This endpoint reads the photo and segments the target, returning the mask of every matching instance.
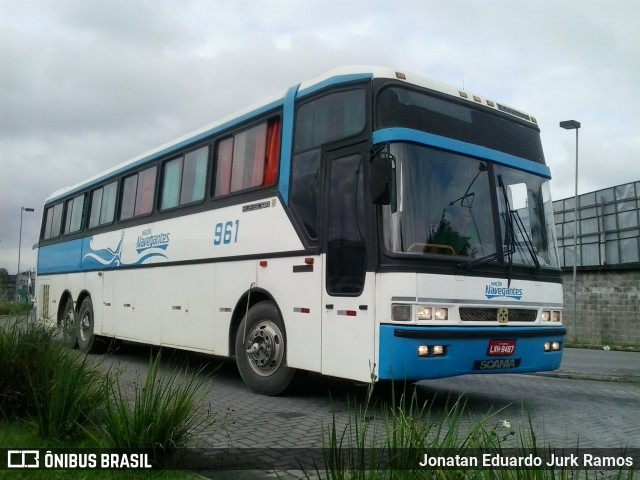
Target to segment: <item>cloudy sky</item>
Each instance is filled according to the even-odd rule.
[[[21,205],[36,210],[23,216],[21,269],[35,267],[37,254],[30,248],[37,240],[44,199],[55,190],[70,185],[262,99],[285,91],[288,87],[331,68],[347,64],[380,65],[431,77],[534,114],[540,123],[547,161],[553,173],[552,190],[555,199],[574,195],[575,133],[558,128],[560,120],[580,120],[580,194],[640,179],[640,2],[633,0],[327,0],[0,0],[0,267],[16,273]]]

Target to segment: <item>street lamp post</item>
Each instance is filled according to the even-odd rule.
[[[575,159],[575,179],[574,208],[574,247],[573,270],[573,306],[574,322],[577,322],[577,286],[576,282],[577,276],[577,265],[578,251],[577,247],[578,217],[578,133],[581,123],[575,120],[568,120],[566,121],[561,121],[559,125],[562,128],[569,130],[575,130],[576,134]]]
[[[34,212],[34,209],[21,206],[20,226],[19,235],[18,261],[18,269],[16,277],[16,293],[18,289],[18,281],[20,273],[21,250],[22,222],[23,224],[23,212]]]

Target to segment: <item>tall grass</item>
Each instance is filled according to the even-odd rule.
[[[529,416],[528,427],[518,435],[508,420],[499,420],[497,416],[501,411],[489,412],[479,420],[467,416],[464,403],[460,398],[447,402],[444,412],[432,413],[430,405],[420,404],[415,391],[409,395],[392,396],[391,404],[376,405],[370,389],[363,406],[350,405],[348,423],[341,428],[334,417],[325,434],[324,463],[323,468],[305,472],[307,478],[325,478],[329,480],[404,480],[449,479],[511,480],[526,479],[536,480],[567,479],[603,479],[603,473],[576,467],[515,468],[487,467],[483,468],[433,467],[424,468],[419,464],[424,454],[443,455],[450,458],[457,455],[468,458],[478,456],[484,453],[513,455],[514,450],[544,456],[547,449],[539,443]],[[625,479],[634,478],[634,470],[606,471],[606,478]]]
[[[57,358],[57,362],[48,373],[45,382],[40,382],[39,378],[29,380],[32,395],[35,401],[35,419],[38,425],[40,436],[44,438],[55,438],[75,436],[82,431],[93,428],[98,417],[100,407],[104,402],[104,391],[103,384],[107,381],[95,366],[88,363],[86,358],[71,350],[63,350]]]
[[[30,312],[33,308],[33,304],[29,302],[6,301],[2,301],[0,304],[0,315],[15,315],[26,314]]]
[[[0,326],[0,370],[2,374],[0,378],[0,417],[9,418],[14,416],[21,417],[29,416],[35,410],[35,399],[29,394],[31,391],[29,378],[35,384],[44,384],[47,374],[60,352],[59,346],[53,339],[53,330],[38,324],[28,322],[24,320],[14,319]]]
[[[103,402],[102,376],[95,367],[88,364],[85,357],[67,349],[58,341],[54,330],[39,323],[18,319],[0,326],[0,417],[11,419],[17,417],[26,420],[33,420],[37,423],[40,435],[45,438],[59,438],[77,435],[96,415],[97,409]]]
[[[198,372],[187,373],[186,367],[174,369],[171,373],[160,374],[161,356],[159,352],[150,362],[146,377],[141,387],[136,384],[133,393],[123,390],[120,381],[110,380],[103,385],[106,399],[103,426],[110,447],[133,451],[139,449],[151,450],[155,461],[163,459],[172,450],[188,446],[191,439],[204,428],[214,423],[215,417],[209,409],[201,404],[209,385],[208,381],[198,379]]]

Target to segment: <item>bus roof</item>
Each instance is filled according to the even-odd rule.
[[[432,80],[426,77],[382,67],[362,66],[346,66],[336,68],[313,77],[299,84],[296,98],[304,97],[328,86],[352,82],[358,80],[378,78],[396,79],[461,99],[495,109],[526,121],[534,127],[537,123],[535,119],[527,114],[477,95],[456,88],[450,85]],[[97,185],[125,171],[154,160],[173,151],[196,143],[219,132],[260,114],[276,108],[283,104],[286,92],[238,111],[221,119],[117,165],[75,185],[63,188],[54,192],[45,200],[46,204],[73,193],[79,192],[88,186]]]

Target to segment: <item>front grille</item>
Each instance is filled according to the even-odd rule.
[[[497,322],[498,314],[498,308],[461,307],[459,310],[461,320],[464,321],[489,322]],[[508,322],[534,322],[537,317],[537,310],[525,309],[508,309]]]

